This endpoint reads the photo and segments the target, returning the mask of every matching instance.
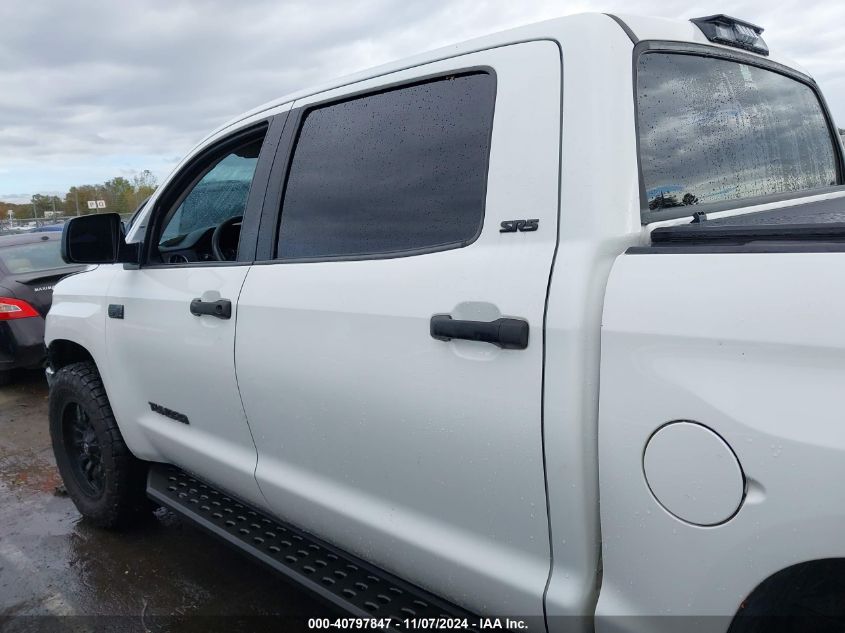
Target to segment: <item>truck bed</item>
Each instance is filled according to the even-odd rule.
[[[836,252],[845,250],[845,198],[832,198],[766,211],[762,211],[713,220],[704,219],[674,226],[660,227],[651,232],[651,245],[630,247],[627,254],[675,252],[697,253],[708,252]]]
[[[836,251],[845,249],[845,198],[833,198],[782,208],[718,219],[697,221],[687,224],[655,229],[651,234],[651,247],[637,247],[629,249],[628,253],[645,252],[655,252],[654,249],[677,248],[701,252],[702,248],[711,252],[714,246],[727,247],[733,251],[740,249],[765,252],[789,250]]]

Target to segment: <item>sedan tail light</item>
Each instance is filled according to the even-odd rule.
[[[0,296],[0,321],[10,320],[23,318],[34,317],[39,315],[36,309],[31,306],[28,302],[21,300]]]

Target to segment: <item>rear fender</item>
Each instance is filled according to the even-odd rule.
[[[599,442],[603,577],[597,616],[674,614],[732,616],[749,593],[772,574],[803,561],[845,557],[841,530],[845,522],[845,505],[839,482],[845,480],[845,429],[842,424],[842,386],[845,382],[845,296],[842,273],[845,255],[839,253],[693,253],[678,249],[662,254],[626,254],[618,258],[610,275],[603,314]],[[682,433],[663,452],[661,481],[648,482],[650,440],[661,427],[677,421],[696,422],[725,442],[741,467],[741,475],[730,475],[731,452],[711,452],[713,472],[690,478],[686,468],[704,454],[703,444],[684,443]],[[710,494],[720,476],[739,481],[739,508],[731,515],[729,494]],[[696,523],[683,499],[694,501],[695,508],[724,508],[721,514]],[[659,501],[661,483],[670,493]],[[724,625],[722,618],[712,618],[713,627]],[[667,628],[679,622],[666,618]]]

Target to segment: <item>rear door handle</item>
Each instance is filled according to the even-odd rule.
[[[503,318],[488,322],[453,319],[449,314],[439,314],[431,317],[430,324],[430,333],[433,338],[444,341],[459,339],[490,343],[504,349],[524,349],[528,346],[529,332],[529,323],[523,319]]]
[[[230,300],[224,299],[213,301],[204,301],[200,298],[194,298],[190,304],[190,312],[194,315],[198,316],[207,315],[222,319],[231,319],[232,305]]]

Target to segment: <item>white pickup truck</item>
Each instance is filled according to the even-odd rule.
[[[588,14],[558,19],[470,41],[306,90],[250,111],[205,138],[165,181],[126,234],[116,215],[82,216],[66,225],[62,251],[69,262],[101,264],[58,283],[48,321],[51,432],[59,469],[80,513],[104,527],[123,525],[154,504],[165,505],[353,613],[406,628],[520,626],[557,631],[758,631],[761,626],[778,631],[845,614],[845,404],[845,195],[842,145],[817,84],[798,66],[770,54],[757,26],[721,15],[684,21]]]

